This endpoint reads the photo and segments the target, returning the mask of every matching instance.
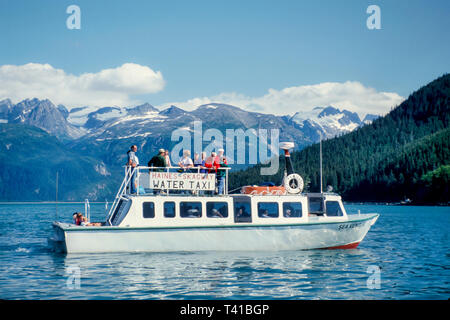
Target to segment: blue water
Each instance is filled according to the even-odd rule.
[[[51,223],[55,218],[55,204],[0,204],[0,299],[7,299],[446,299],[450,298],[450,207],[418,207],[347,205],[347,212],[354,213],[378,212],[382,215],[356,250],[322,250],[256,253],[252,252],[200,253],[150,253],[108,254],[54,254],[47,249],[47,238],[51,232]],[[72,211],[84,211],[84,204],[58,204],[59,220],[70,222]],[[101,220],[105,215],[104,204],[91,204],[92,220]]]

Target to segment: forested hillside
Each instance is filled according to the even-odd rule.
[[[371,124],[343,136],[323,141],[323,162],[324,186],[331,185],[334,191],[341,193],[347,201],[398,201],[409,198],[418,203],[448,202],[448,169],[450,154],[449,148],[450,134],[449,130],[450,114],[450,75],[446,74],[410,95],[410,97],[384,117],[377,119]],[[307,184],[307,190],[316,191],[320,190],[319,171],[319,145],[315,144],[292,154],[293,165],[296,171],[302,175]],[[259,176],[260,165],[241,171],[233,173],[231,177],[230,189],[246,184],[255,184],[265,181],[282,182],[284,161],[280,158],[282,167],[275,176]]]
[[[81,200],[85,197],[97,199],[102,199],[113,194],[114,190],[110,188],[110,182],[116,178],[106,171],[101,162],[96,159],[73,152],[63,145],[57,138],[38,128],[22,124],[0,124],[0,146],[3,150],[0,154],[0,200],[5,201],[45,201],[55,201],[56,193],[56,171],[59,176],[59,200]]]

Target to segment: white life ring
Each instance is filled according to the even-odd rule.
[[[298,174],[294,173],[287,176],[284,181],[284,186],[287,192],[295,194],[299,193],[303,190],[304,184],[302,177]]]

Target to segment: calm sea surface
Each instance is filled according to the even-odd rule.
[[[55,220],[55,204],[0,204],[0,299],[446,299],[450,298],[450,207],[415,207],[356,205],[346,205],[348,213],[369,213],[376,212],[382,215],[356,250],[323,250],[279,252],[173,253],[85,254],[54,254],[47,249],[47,238],[51,233],[51,222]],[[71,221],[71,213],[84,210],[84,204],[58,204],[59,220]],[[92,221],[101,220],[105,215],[105,204],[91,204]],[[75,280],[79,272],[79,283]]]

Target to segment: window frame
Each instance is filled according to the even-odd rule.
[[[233,199],[233,214],[234,222],[237,223],[252,223],[252,203],[251,201],[247,199],[243,201],[239,199]],[[241,206],[245,206],[248,205],[249,211],[249,215],[247,216],[238,217],[237,214],[237,205]]]
[[[226,201],[207,201],[206,204],[206,217],[209,218],[219,218],[224,219],[229,217],[229,203]],[[226,216],[220,217],[210,216],[209,213],[208,206],[211,204],[222,204],[226,206]],[[215,208],[214,206],[213,208]]]
[[[325,214],[325,199],[324,197],[316,196],[314,197],[308,197],[308,213],[313,215],[320,216],[324,216]],[[311,199],[320,199],[321,201],[321,207],[322,211],[311,211]]]
[[[289,201],[287,202],[283,202],[282,204],[283,218],[289,218],[287,219],[298,218],[302,218],[303,216],[303,206],[304,208],[303,202],[299,201]],[[287,205],[291,206],[291,208],[295,210],[292,206],[292,204],[300,204],[300,215],[298,216],[286,216],[285,213],[285,205]]]
[[[165,218],[172,219],[176,217],[176,202],[174,201],[164,201],[163,206],[163,217]],[[174,212],[173,216],[166,216],[166,204],[173,204],[173,212]]]
[[[340,202],[337,200],[326,200],[325,203],[325,211],[324,211],[326,216],[329,217],[340,217],[344,216],[343,208],[341,206]],[[337,203],[339,209],[340,215],[328,215],[328,211],[327,204],[329,202],[333,202]]]
[[[143,219],[154,219],[155,217],[155,202],[153,201],[146,201],[142,202],[142,215]],[[148,204],[152,204],[152,216],[146,216],[146,205]]]
[[[269,218],[278,218],[280,217],[280,213],[279,202],[273,201],[259,201],[258,203],[257,201],[257,206],[258,218],[266,219]],[[276,216],[273,216],[269,214],[270,215],[266,217],[262,216],[261,211],[260,205],[263,204],[276,204],[276,210],[277,208]],[[266,208],[265,210],[267,210]]]
[[[203,206],[201,201],[180,201],[179,204],[179,214],[180,218],[191,218],[195,219],[202,218],[203,212]],[[191,203],[200,204],[200,213],[199,215],[194,217],[195,216],[183,216],[183,212],[181,208],[182,208],[182,204],[188,204]]]

